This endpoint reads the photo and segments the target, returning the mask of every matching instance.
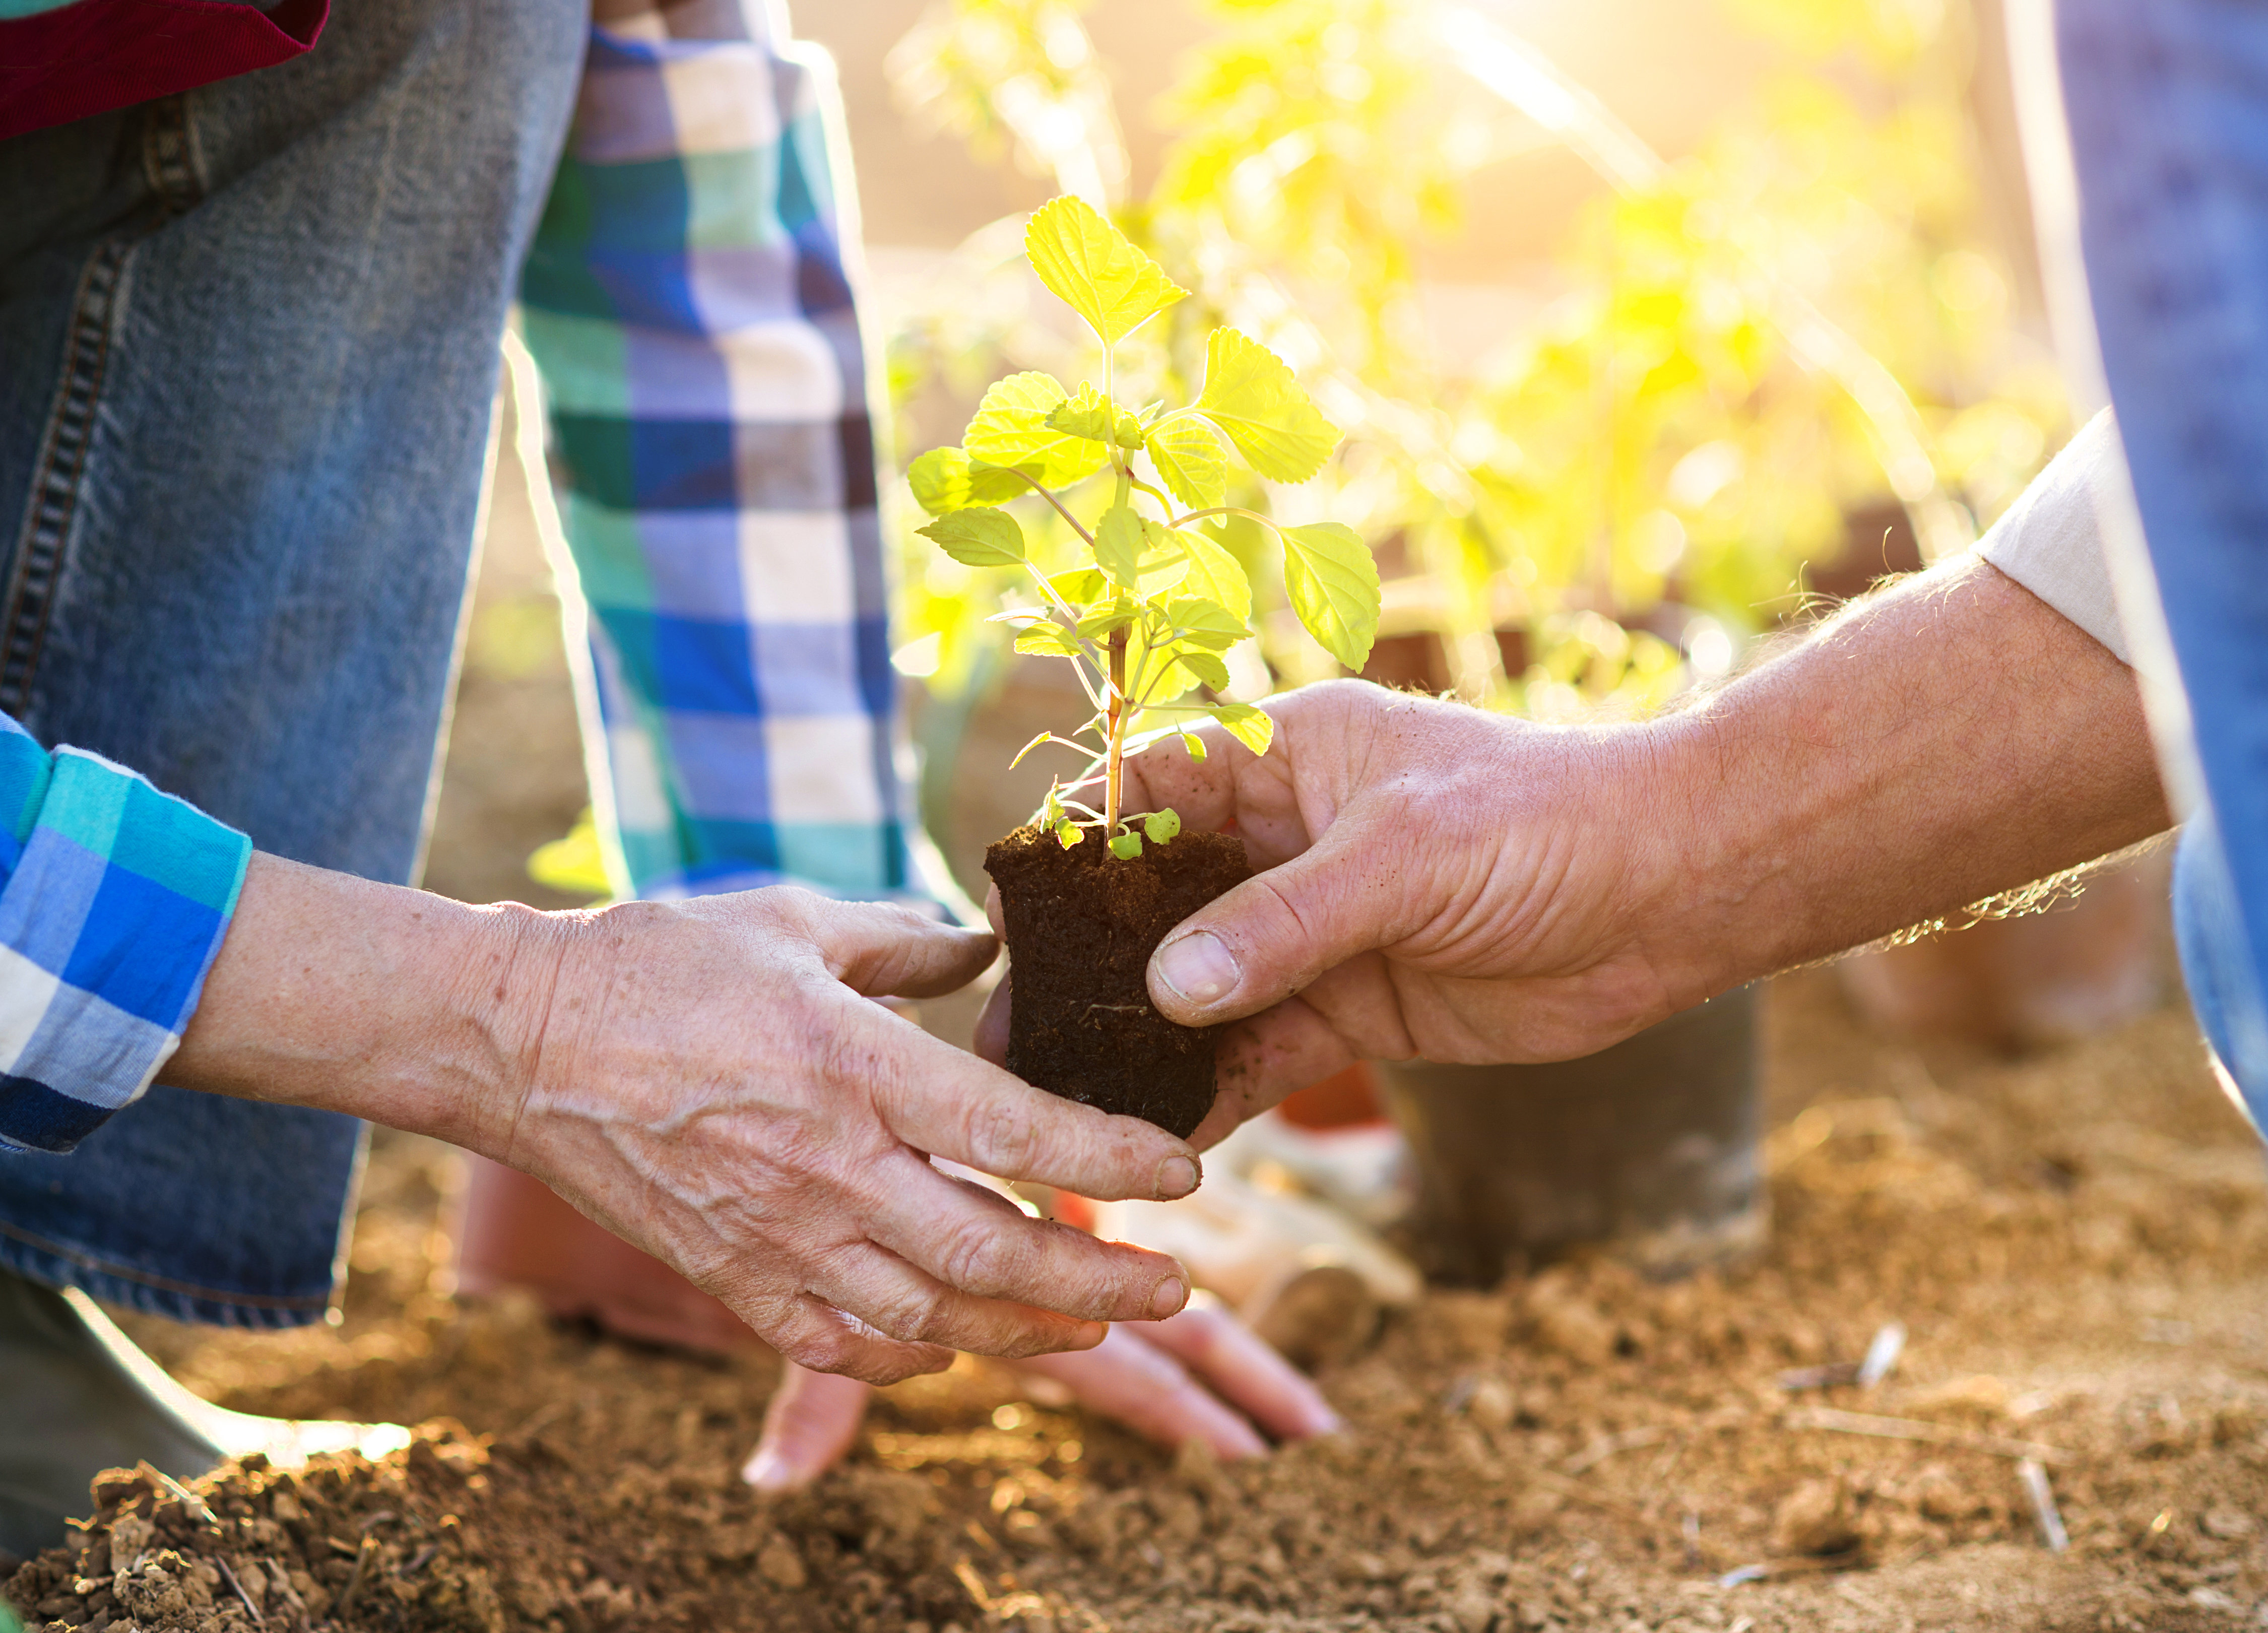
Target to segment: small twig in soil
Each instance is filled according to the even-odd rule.
[[[334,1613],[335,1618],[342,1619],[350,1613],[366,1578],[370,1563],[379,1551],[380,1546],[375,1537],[365,1532],[354,1569],[335,1605]]]
[[[1901,1356],[1907,1336],[1906,1329],[1902,1322],[1892,1321],[1886,1324],[1876,1332],[1858,1369],[1854,1381],[1861,1387],[1871,1387],[1886,1379]]]
[[[225,1558],[215,1556],[214,1563],[225,1580],[244,1607],[255,1627],[264,1627],[264,1617],[259,1607],[251,1598]]]
[[[162,1471],[152,1467],[150,1471],[177,1502],[201,1523],[216,1528],[219,1528],[219,1520],[210,1506],[176,1479]]]
[[[1840,1571],[1866,1563],[1863,1549],[1854,1548],[1832,1556],[1800,1557],[1747,1563],[1725,1573],[1718,1578],[1718,1586],[1727,1589],[1762,1580]]]
[[[440,1545],[437,1542],[428,1542],[422,1547],[403,1569],[403,1577],[416,1577],[429,1564],[440,1550]]]
[[[554,1399],[539,1408],[519,1424],[498,1438],[500,1443],[518,1443],[532,1437],[567,1409],[568,1402]]]
[[[393,1511],[382,1510],[370,1515],[358,1523],[357,1532],[365,1535],[379,1526],[394,1521],[400,1517]]]
[[[1902,1353],[1907,1332],[1902,1323],[1893,1321],[1878,1329],[1861,1360],[1855,1362],[1838,1362],[1783,1372],[1777,1379],[1778,1387],[1791,1393],[1851,1385],[1869,1388],[1888,1376]]]
[[[361,1549],[357,1544],[345,1541],[335,1537],[326,1536],[324,1540],[327,1546],[342,1557],[351,1559],[359,1558]]]
[[[970,1562],[965,1558],[956,1562],[952,1570],[980,1612],[989,1615],[992,1607],[992,1599]]]
[[[2044,1464],[2068,1461],[2071,1453],[2038,1443],[1955,1429],[1917,1420],[1860,1414],[1822,1407],[1788,1413],[1781,1422],[1788,1429],[1812,1429],[1928,1443],[1974,1450],[2016,1459],[2030,1459]]]
[[[2018,1460],[2017,1472],[2029,1500],[2043,1541],[2051,1552],[2062,1553],[2069,1547],[2068,1534],[2060,1515],[2044,1467],[2036,1460],[2028,1458]]]
[[[1570,1476],[1578,1475],[1619,1453],[1657,1444],[1668,1437],[1669,1431],[1657,1425],[1632,1430],[1602,1438],[1562,1465],[1562,1472]]]

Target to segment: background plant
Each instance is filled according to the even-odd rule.
[[[1250,703],[1221,700],[1231,681],[1224,655],[1249,636],[1252,590],[1245,567],[1212,531],[1233,519],[1264,529],[1282,543],[1281,577],[1292,614],[1334,659],[1359,670],[1368,657],[1381,612],[1378,570],[1358,535],[1342,523],[1285,524],[1226,500],[1232,454],[1257,475],[1286,484],[1314,477],[1340,439],[1278,357],[1233,327],[1216,327],[1206,336],[1204,381],[1193,401],[1177,408],[1157,398],[1138,411],[1120,406],[1119,345],[1188,296],[1157,263],[1085,202],[1061,196],[1034,214],[1025,231],[1026,256],[1041,282],[1078,314],[1101,348],[1101,387],[1083,380],[1074,394],[1045,371],[1020,371],[991,386],[958,445],[929,451],[910,466],[909,489],[935,519],[918,530],[966,568],[1020,570],[1040,599],[992,615],[1014,626],[1017,652],[1068,658],[1094,712],[1066,734],[1042,731],[1022,752],[1057,744],[1086,753],[1086,765],[1050,790],[1042,815],[1067,849],[1099,826],[1116,855],[1138,856],[1143,836],[1121,826],[1123,761],[1176,733],[1200,759],[1205,746],[1189,728],[1199,716],[1215,720],[1257,754],[1268,751],[1273,723]],[[1009,504],[1040,501],[1047,533],[1068,529],[1081,547],[1061,566],[1043,559]],[[1091,528],[1079,519],[1078,492],[1100,482],[1108,494]],[[1179,831],[1171,812],[1152,814],[1144,831],[1161,843]],[[1078,797],[1100,784],[1101,811]]]
[[[1965,5],[1742,0],[1741,16],[1783,43],[1787,68],[1687,159],[1666,165],[1483,8],[1419,0],[1242,0],[1210,8],[1217,30],[1157,113],[1171,136],[1156,183],[1132,197],[1107,71],[1066,0],[949,0],[902,56],[909,106],[1076,189],[1094,188],[1142,243],[1191,274],[1192,297],[1156,325],[1126,364],[1159,392],[1186,390],[1211,326],[1228,322],[1292,360],[1348,438],[1321,476],[1322,503],[1376,542],[1387,573],[1383,633],[1439,636],[1447,682],[1467,695],[1550,717],[1649,707],[1734,661],[1742,641],[1800,607],[1807,565],[1845,555],[1862,519],[1911,517],[1928,554],[1961,546],[2021,488],[2064,426],[2048,357],[2012,323],[2011,276],[1980,217],[1978,142],[1966,98],[1975,35]],[[1476,173],[1509,149],[1548,140],[1579,150],[1615,187],[1584,213],[1555,267],[1558,296],[1485,342],[1485,364],[1438,356],[1427,338],[1419,276],[1427,244],[1455,227]],[[1079,345],[1033,318],[999,234],[980,233],[968,243],[952,305],[915,314],[892,350],[901,394],[963,389],[1035,357],[1061,364]],[[997,600],[997,580],[914,563],[907,613],[943,688],[969,680],[970,632]],[[1221,539],[1252,570],[1268,670],[1239,674],[1238,697],[1336,670],[1299,642],[1253,531],[1232,526]],[[1243,481],[1239,503],[1267,514],[1268,484]]]

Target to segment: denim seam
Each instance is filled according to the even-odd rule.
[[[284,1297],[220,1290],[149,1275],[33,1234],[0,1220],[0,1235],[85,1272],[158,1292],[169,1293],[213,1304],[276,1312],[326,1312],[330,1305],[329,1298]]]
[[[30,486],[30,497],[0,612],[0,709],[20,717],[27,705],[91,459],[102,386],[122,312],[129,261],[142,239],[199,201],[203,192],[201,160],[184,97],[176,95],[151,102],[143,113],[144,166],[156,206],[144,222],[98,245],[82,272],[67,320],[63,365]]]
[[[17,548],[0,622],[0,710],[21,716],[44,639],[63,548],[75,515],[88,460],[100,385],[107,364],[117,295],[134,240],[122,237],[99,246],[82,273],[67,328],[64,364],[31,485],[32,497]]]

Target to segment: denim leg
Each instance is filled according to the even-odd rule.
[[[0,589],[0,702],[43,740],[96,749],[247,832],[263,850],[377,879],[407,882],[416,872],[453,674],[503,323],[571,114],[585,29],[571,0],[338,0],[319,48],[293,63],[0,144],[0,529],[11,552]],[[67,1158],[0,1157],[0,1265],[178,1318],[271,1327],[319,1319],[328,1306],[363,1131],[352,1119],[157,1088]]]
[[[2104,364],[2185,692],[2210,806],[2184,841],[2179,872],[2185,973],[2215,1019],[2223,1061],[2264,1126],[2268,1124],[2268,1059],[2263,1058],[2261,972],[2268,970],[2268,11],[2247,0],[2059,0],[2058,49],[2081,199],[2083,249]]]

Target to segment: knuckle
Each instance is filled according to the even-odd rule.
[[[905,1342],[921,1342],[930,1338],[939,1329],[946,1298],[942,1289],[914,1284],[901,1285],[873,1299],[861,1319],[888,1337]]]
[[[1042,1144],[1034,1108],[1005,1095],[988,1095],[968,1108],[968,1136],[974,1165],[995,1175],[1005,1178],[1026,1178]]]
[[[838,1374],[850,1370],[858,1347],[847,1330],[820,1320],[806,1320],[796,1333],[775,1342],[783,1356],[808,1371]]]
[[[949,1286],[983,1295],[994,1295],[1008,1283],[1017,1255],[1001,1237],[1004,1222],[998,1220],[969,1220],[953,1226],[937,1251],[939,1278]]]

